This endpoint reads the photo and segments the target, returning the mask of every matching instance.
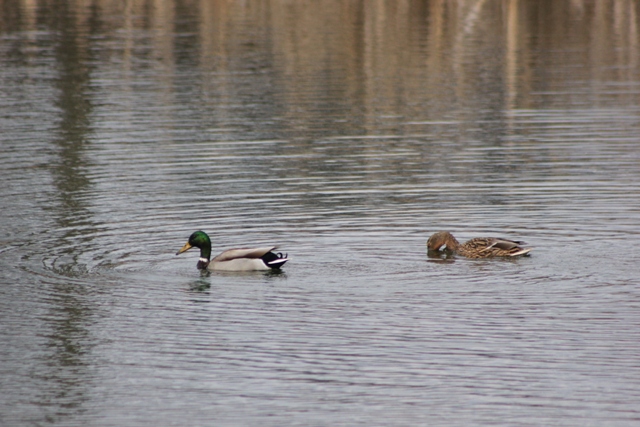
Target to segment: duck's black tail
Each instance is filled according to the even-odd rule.
[[[280,269],[288,260],[288,254],[283,254],[279,252],[277,253],[269,252],[264,255],[261,258],[268,267],[275,269]]]

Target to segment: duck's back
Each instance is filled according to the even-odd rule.
[[[531,248],[523,248],[519,246],[525,242],[516,241],[500,238],[475,238],[466,242],[459,247],[456,252],[470,258],[508,257],[524,255],[531,251]]]
[[[239,248],[227,250],[216,256],[211,262],[208,267],[209,270],[228,271],[243,271],[268,270],[279,267],[286,262],[286,259],[272,265],[267,264],[272,259],[280,259],[277,255],[272,253],[277,247],[250,248]]]

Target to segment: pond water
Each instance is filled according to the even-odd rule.
[[[632,0],[552,2],[425,1],[371,2],[344,1],[58,2],[0,0],[0,202],[0,425],[118,426],[179,425],[393,425],[626,426],[640,423],[640,66],[640,6]],[[196,253],[174,254],[197,228],[210,233],[215,250],[276,243],[291,258],[281,273],[199,273]],[[534,248],[529,258],[483,260],[428,255],[425,244],[430,233],[448,229],[460,239],[494,235],[525,241]]]

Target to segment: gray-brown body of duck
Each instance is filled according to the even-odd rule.
[[[427,246],[429,250],[439,251],[445,245],[447,250],[466,257],[471,258],[511,257],[527,255],[533,248],[522,248],[524,242],[511,240],[502,238],[488,237],[474,238],[469,240],[464,243],[459,243],[451,233],[444,231],[435,233],[428,239]]]

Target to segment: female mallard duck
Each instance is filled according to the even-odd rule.
[[[457,241],[451,233],[447,232],[437,232],[428,239],[427,245],[428,249],[438,251],[442,246],[446,246],[446,249],[457,254],[470,258],[509,257],[513,257],[528,254],[532,248],[523,248],[519,246],[525,243],[501,238],[474,238],[462,244]]]
[[[209,237],[204,231],[196,231],[190,236],[188,242],[175,254],[178,255],[194,247],[200,248],[200,258],[197,264],[199,270],[249,271],[256,270],[279,270],[288,260],[287,255],[271,252],[277,247],[247,248],[230,249],[221,253],[211,260],[211,242]]]

